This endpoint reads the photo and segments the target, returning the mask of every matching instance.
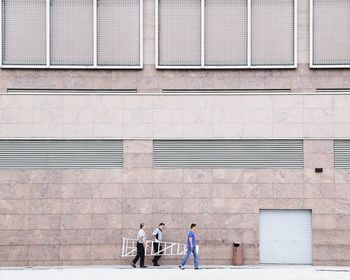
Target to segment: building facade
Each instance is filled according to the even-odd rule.
[[[183,242],[190,223],[198,223],[201,263],[206,264],[232,264],[232,242],[242,242],[245,264],[274,263],[292,263],[322,265],[350,265],[350,108],[350,23],[350,0],[185,0],[1,0],[0,141],[0,266],[126,264],[131,260],[121,258],[121,237],[135,237],[140,222],[154,228],[161,222],[166,223],[165,240]],[[178,258],[164,257],[161,263],[176,264]]]

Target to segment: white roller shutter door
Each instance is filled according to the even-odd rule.
[[[269,264],[312,264],[312,216],[311,211],[307,210],[260,210],[260,263]]]

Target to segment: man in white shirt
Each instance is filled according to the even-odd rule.
[[[158,255],[155,255],[152,261],[154,266],[160,266],[158,263],[159,259],[161,258],[161,254],[163,254],[162,249],[161,243],[163,240],[163,231],[165,227],[165,225],[164,223],[160,223],[158,227],[154,230],[152,234],[154,238],[153,249],[154,247],[154,252],[155,254],[161,251]]]
[[[137,254],[132,263],[131,262],[132,267],[136,268],[136,264],[139,259],[140,259],[140,268],[146,268],[148,267],[144,265],[145,254],[146,240],[146,236],[145,229],[146,227],[144,223],[140,224],[140,229],[138,233],[137,240]]]

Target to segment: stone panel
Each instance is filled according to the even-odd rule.
[[[58,260],[59,258],[60,247],[57,245],[53,245],[55,246],[29,246],[29,250],[28,257],[31,261],[47,261]]]
[[[33,214],[59,214],[61,209],[61,200],[57,199],[36,199],[30,201],[30,213]]]
[[[60,260],[69,261],[73,261],[90,260],[91,254],[91,246],[89,245],[61,245],[60,248]]]
[[[31,215],[29,218],[29,229],[36,229],[47,230],[60,229],[60,224],[61,218],[60,220],[60,215],[43,215],[39,214],[41,215]]]
[[[21,245],[28,245],[28,230],[3,230],[3,228],[0,232],[0,246]]]
[[[122,214],[92,214],[92,228],[97,229],[117,229],[122,228]]]
[[[290,199],[297,198],[304,198],[304,185],[302,184],[275,184],[274,187],[274,198],[281,199],[292,198]]]
[[[18,262],[27,261],[28,253],[28,246],[1,246],[0,255],[0,262]]]
[[[121,213],[122,211],[122,199],[93,199],[92,202],[92,206],[91,213],[115,213],[113,214]]]
[[[25,184],[1,184],[0,187],[0,199],[24,199],[28,197],[29,189],[29,185]]]
[[[62,193],[61,197],[64,198],[69,198],[74,199],[72,198],[81,199],[87,199],[92,197],[92,188],[95,186],[92,184],[63,184],[61,189]]]
[[[114,260],[119,259],[119,253],[121,250],[119,246],[111,245],[92,245],[91,248],[91,259],[96,260]]]
[[[180,213],[182,212],[182,208],[186,206],[182,200],[180,199],[153,199],[151,206],[153,214],[154,213],[163,213],[165,214],[170,213],[168,214],[175,213]]]
[[[243,181],[243,170],[235,169],[214,169],[213,172],[213,182],[216,183],[242,183]]]
[[[212,196],[212,191],[213,185],[211,184],[197,184],[185,183],[187,184],[183,184],[183,196],[187,198],[211,198]]]
[[[29,192],[29,197],[33,199],[56,199],[61,197],[62,191],[62,185],[60,184],[47,184],[43,183],[45,184],[32,184],[28,186]],[[77,189],[76,185],[75,187],[74,185],[75,189]]]
[[[0,199],[0,214],[5,215],[24,214],[29,214],[30,210],[29,203],[27,200],[14,200],[4,199]]]
[[[28,234],[27,233],[27,238],[30,245],[59,245],[60,241],[60,237],[61,231],[59,230],[30,230]]]
[[[92,230],[91,240],[91,244],[97,245],[102,244],[102,245],[107,244],[109,245],[114,244],[120,244],[121,242],[121,229],[100,229],[98,230]]]
[[[60,232],[60,244],[71,245],[82,245],[91,244],[92,236],[92,230],[90,229],[71,229],[67,230],[63,228]]]
[[[87,229],[91,228],[91,214],[71,214],[63,215],[62,213],[61,217],[60,222],[61,229]]]
[[[159,191],[153,184],[145,183],[130,183],[128,184],[123,184],[123,191],[118,193],[119,195],[123,195],[124,198],[146,198],[144,199],[152,198],[153,193],[153,189],[155,189],[155,191]],[[165,186],[162,184],[158,186]]]
[[[123,210],[122,208],[123,213],[132,213],[136,214],[141,213],[146,213],[151,214],[152,212],[152,199],[125,199],[123,202]]]

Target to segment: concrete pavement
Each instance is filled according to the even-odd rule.
[[[230,280],[234,279],[245,280],[325,280],[350,280],[350,267],[325,267],[303,266],[261,266],[245,266],[241,267],[223,266],[204,266],[202,270],[198,271],[189,266],[183,271],[173,266],[164,266],[159,268],[139,269],[132,269],[128,266],[98,266],[76,267],[44,267],[22,268],[0,268],[0,280],[120,280],[124,279],[131,280],[151,280],[155,279],[170,280],[180,279],[193,280]]]

